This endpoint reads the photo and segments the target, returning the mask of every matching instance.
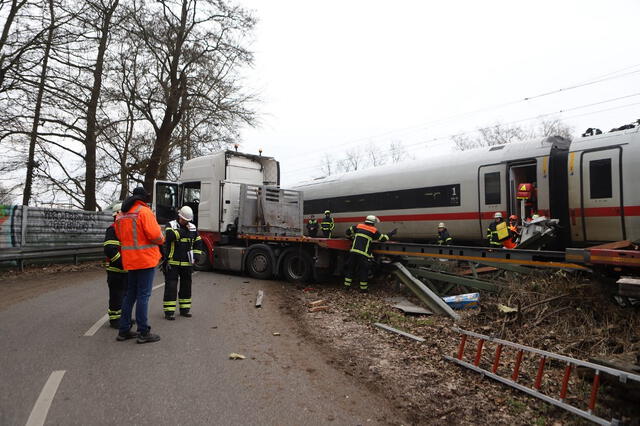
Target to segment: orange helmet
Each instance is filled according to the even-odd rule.
[[[517,222],[518,218],[516,215],[511,215],[509,218],[509,220],[516,220]]]

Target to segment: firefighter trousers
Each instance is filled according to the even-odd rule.
[[[345,266],[345,270],[344,287],[350,287],[354,278],[359,282],[359,286],[361,290],[368,290],[368,278],[371,266],[371,262],[369,258],[361,254],[350,252],[348,256],[346,265]]]
[[[111,323],[114,324],[119,321],[122,313],[122,304],[127,288],[127,273],[116,272],[112,271],[107,271],[107,280],[109,292],[108,311],[108,316]]]
[[[188,313],[191,308],[191,293],[193,268],[189,266],[180,266],[170,265],[165,274],[165,283],[163,303],[163,307],[165,315],[174,315],[178,305],[181,313]],[[178,289],[178,281],[179,283],[179,292]],[[176,298],[178,303],[176,305]]]

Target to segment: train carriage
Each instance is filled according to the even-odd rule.
[[[528,216],[534,213],[559,219],[563,231],[558,240],[561,246],[582,245],[627,239],[640,239],[640,190],[635,185],[640,182],[640,133],[638,127],[569,141],[557,136],[517,143],[482,148],[327,177],[298,185],[293,188],[304,192],[306,219],[312,214],[319,218],[324,210],[331,210],[336,223],[336,235],[342,235],[348,226],[362,220],[368,213],[381,217],[383,231],[399,228],[398,238],[419,241],[434,240],[438,222],[444,222],[458,242],[484,240],[486,229],[495,212],[521,215],[520,187],[529,189],[525,208]]]

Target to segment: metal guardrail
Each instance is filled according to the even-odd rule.
[[[78,246],[55,248],[48,247],[42,248],[28,248],[18,249],[0,250],[0,262],[13,261],[17,261],[21,272],[24,270],[24,261],[27,259],[40,259],[58,257],[73,257],[74,263],[78,264],[78,257],[82,255],[102,254],[104,244],[100,243]]]

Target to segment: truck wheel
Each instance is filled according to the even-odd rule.
[[[250,252],[246,260],[246,270],[251,277],[259,279],[269,279],[273,277],[273,264],[271,256],[266,250],[260,249],[255,249]]]
[[[211,266],[208,254],[206,253],[201,254],[203,255],[198,256],[196,261],[194,265],[194,270],[199,271],[208,271],[212,269]]]
[[[300,282],[307,282],[311,280],[312,276],[313,261],[310,255],[303,251],[295,251],[297,252],[292,252],[286,255],[282,262],[282,273],[285,279],[289,282],[297,283]]]

